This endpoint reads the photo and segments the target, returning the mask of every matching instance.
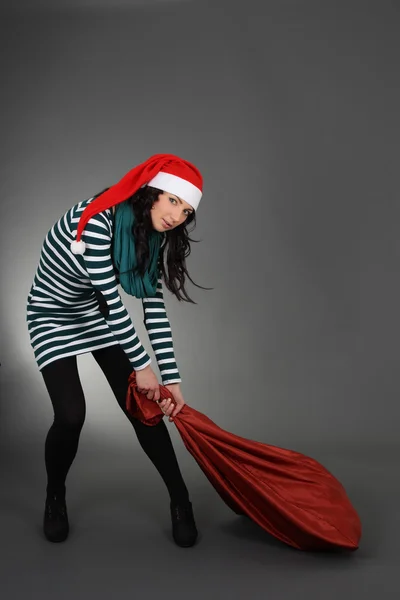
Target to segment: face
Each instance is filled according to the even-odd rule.
[[[158,199],[155,203],[151,211],[152,224],[154,229],[160,232],[168,231],[182,224],[194,210],[188,203],[177,196],[164,191],[163,193],[159,194]]]

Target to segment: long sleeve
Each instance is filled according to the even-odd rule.
[[[116,278],[111,255],[111,247],[112,233],[110,223],[101,212],[90,219],[85,228],[81,238],[86,244],[85,254],[82,255],[85,267],[88,273],[92,286],[102,294],[109,310],[109,314],[105,319],[113,334],[118,340],[129,359],[135,371],[141,370],[151,363],[151,359],[140,342],[131,319],[123,303],[118,291],[118,284]]]
[[[163,385],[182,382],[180,377],[175,358],[171,328],[166,311],[163,293],[162,279],[159,277],[155,297],[142,298],[142,302],[144,314],[144,322],[157,362],[159,369]]]

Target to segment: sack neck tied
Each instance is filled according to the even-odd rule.
[[[121,286],[126,293],[137,298],[153,297],[156,295],[159,272],[158,266],[159,252],[164,234],[154,230],[150,231],[148,239],[149,245],[149,263],[143,276],[136,272],[137,266],[135,240],[132,231],[133,226],[135,222],[135,217],[133,209],[128,200],[119,204],[115,207],[113,241],[112,239],[113,251],[113,258],[114,264],[118,271]]]

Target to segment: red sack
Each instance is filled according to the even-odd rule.
[[[246,439],[223,430],[206,416],[186,404],[173,420],[185,445],[222,499],[236,514],[246,515],[266,531],[286,544],[301,550],[325,550],[334,549],[357,550],[361,535],[361,525],[359,517],[352,505],[343,486],[328,470],[315,460],[297,452]],[[127,410],[136,418],[150,426],[157,424],[164,416],[158,404],[137,391],[135,372],[130,375],[127,396]],[[173,397],[169,389],[160,385],[161,399]]]

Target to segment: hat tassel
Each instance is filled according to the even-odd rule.
[[[83,255],[85,252],[86,246],[84,241],[80,240],[79,241],[75,240],[71,243],[70,249],[71,247],[71,252],[76,255]]]

